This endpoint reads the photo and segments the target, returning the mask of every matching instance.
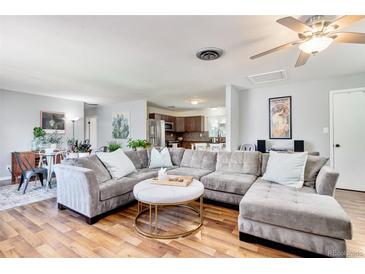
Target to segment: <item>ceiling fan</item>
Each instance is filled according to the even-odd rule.
[[[293,17],[287,17],[277,20],[278,23],[285,26],[298,33],[299,40],[287,43],[250,57],[250,59],[255,59],[277,51],[299,45],[300,53],[297,61],[295,67],[303,66],[306,63],[310,56],[322,51],[328,47],[333,41],[343,43],[352,43],[365,44],[365,33],[345,32],[339,32],[339,30],[365,18],[364,15],[343,16],[333,21],[327,21],[323,15],[317,15],[309,18],[305,23]]]

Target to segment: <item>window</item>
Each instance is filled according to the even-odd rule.
[[[208,116],[207,118],[207,122],[209,134],[209,137],[226,137],[226,133],[225,124],[226,126],[225,116]]]

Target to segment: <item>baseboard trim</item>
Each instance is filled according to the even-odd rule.
[[[11,176],[6,176],[4,177],[0,177],[0,181],[11,180]]]
[[[352,192],[365,193],[365,191],[357,190],[346,189],[340,188],[336,188],[336,190],[338,190]]]
[[[312,252],[298,248],[279,243],[275,242],[265,239],[249,234],[241,232],[239,232],[239,237],[240,241],[242,241],[250,243],[263,245],[271,248],[275,249],[292,254],[302,257],[307,258],[328,258],[330,257],[324,255]]]

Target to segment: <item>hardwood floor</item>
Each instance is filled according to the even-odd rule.
[[[143,237],[136,233],[133,227],[134,217],[137,213],[137,204],[133,205],[117,213],[108,216],[92,226],[85,223],[83,218],[77,214],[67,210],[58,211],[55,199],[44,201],[3,211],[0,211],[0,257],[223,257],[295,257],[294,255],[256,244],[249,244],[238,240],[237,221],[238,211],[209,204],[205,204],[205,215],[204,224],[201,230],[195,234],[184,238],[171,240],[155,240]],[[337,200],[344,206],[353,223],[353,240],[347,242],[349,257],[365,257],[365,193],[337,190]],[[163,226],[169,223],[184,222],[179,215],[174,217],[166,215],[160,220]]]

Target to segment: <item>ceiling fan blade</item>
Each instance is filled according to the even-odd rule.
[[[365,16],[363,15],[345,15],[347,16],[343,16],[332,22],[329,26],[329,27],[334,26],[338,26],[337,29],[340,29],[350,25],[356,22],[365,18]]]
[[[295,67],[298,67],[304,65],[307,61],[311,55],[312,54],[305,53],[304,51],[300,51],[300,54],[295,65]]]
[[[281,24],[289,28],[294,31],[299,33],[303,33],[307,31],[312,31],[312,28],[299,20],[295,18],[290,16],[291,17],[287,17],[283,18],[277,20],[277,23]]]
[[[302,42],[303,41],[292,41],[294,42],[287,43],[274,48],[261,53],[255,55],[250,57],[251,60],[256,59],[265,55],[273,53],[277,51],[291,47]]]
[[[335,39],[336,42],[345,43],[352,43],[365,44],[365,33],[346,32],[338,32],[340,33],[335,33],[334,36],[336,36]]]

